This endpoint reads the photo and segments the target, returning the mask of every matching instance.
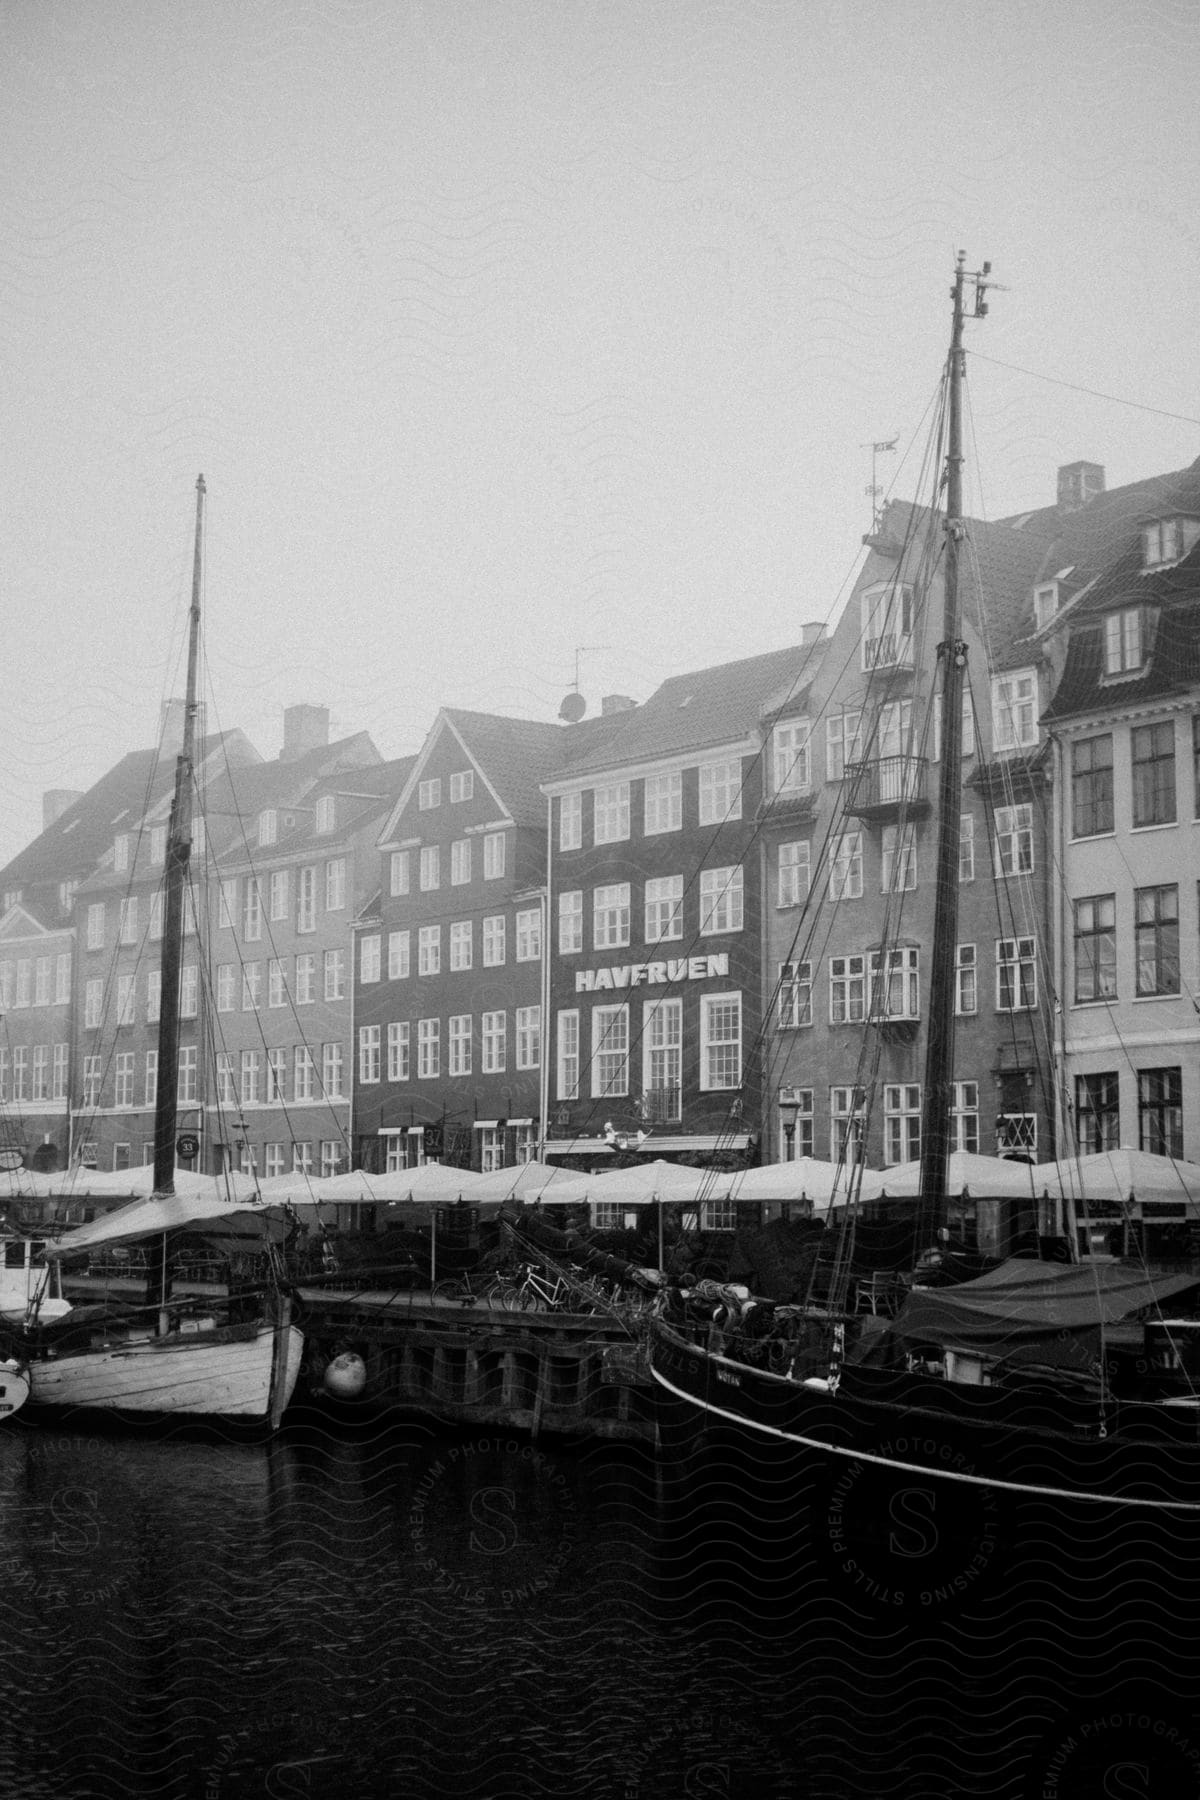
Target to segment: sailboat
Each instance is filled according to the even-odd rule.
[[[947,368],[943,611],[937,686],[941,707],[941,754],[936,805],[937,849],[917,1195],[904,1214],[912,1226],[894,1294],[900,1304],[865,1318],[849,1292],[857,1203],[842,1208],[831,1280],[803,1304],[773,1306],[735,1289],[673,1289],[651,1326],[650,1363],[665,1427],[730,1427],[742,1449],[774,1445],[786,1458],[857,1464],[944,1484],[1176,1514],[1200,1513],[1199,1273],[1196,1268],[1161,1271],[1133,1263],[1037,1261],[1010,1256],[974,1278],[938,1286],[922,1284],[946,1244],[953,1088],[963,700],[967,656],[959,599],[959,562],[963,540],[961,395],[965,298],[973,282],[976,317],[983,317],[990,265],[969,275],[959,255],[952,289],[953,321]]]
[[[92,1409],[108,1414],[249,1421],[277,1428],[299,1375],[304,1336],[291,1321],[291,1300],[279,1279],[282,1267],[275,1250],[290,1225],[282,1210],[238,1199],[228,1177],[186,1181],[184,1192],[176,1192],[179,1018],[185,899],[192,845],[204,480],[198,477],[183,742],[177,762],[165,857],[161,982],[152,1192],[36,1248],[43,1254],[34,1259],[31,1244],[17,1235],[8,1254],[41,1273],[27,1284],[23,1307],[0,1314],[0,1345],[27,1364],[32,1405]],[[143,1306],[68,1305],[62,1300],[57,1267],[67,1259],[133,1243],[146,1243],[147,1291]],[[172,1250],[181,1232],[204,1233],[222,1249],[251,1254],[264,1272],[262,1284],[219,1296],[176,1296],[171,1287]]]

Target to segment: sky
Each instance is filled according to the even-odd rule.
[[[277,756],[286,705],[326,704],[335,736],[367,729],[385,758],[416,751],[441,705],[551,720],[576,681],[594,713],[609,692],[644,699],[669,675],[798,642],[802,625],[841,613],[871,521],[872,442],[897,441],[876,463],[885,490],[912,498],[949,332],[954,255],[994,265],[989,318],[967,326],[968,510],[990,519],[1052,502],[1060,462],[1101,462],[1110,487],[1189,464],[1200,454],[1200,167],[1194,154],[1199,31],[1191,0],[947,3],[937,0],[742,0],[738,5],[639,0],[0,0],[0,597],[7,655],[0,727],[0,865],[39,832],[44,789],[85,788],[127,751],[154,743],[162,698],[180,691],[197,473],[207,478],[203,607],[208,719]]]

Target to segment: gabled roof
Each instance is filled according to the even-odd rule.
[[[262,847],[272,855],[303,845],[340,841],[353,820],[342,821],[335,832],[314,840],[315,801],[323,794],[351,788],[355,794],[369,795],[357,810],[356,819],[385,805],[415,759],[410,757],[384,763],[368,733],[362,731],[330,745],[318,747],[295,759],[280,759],[249,771],[234,771],[222,792],[210,792],[209,806],[213,815],[225,814],[230,834],[212,845],[219,864],[241,864],[258,854],[256,824],[261,813],[269,811],[295,815],[291,828],[282,825],[273,844]]]
[[[440,709],[380,834],[381,844],[393,837],[430,760],[447,731],[457,740],[483,785],[491,792],[501,815],[512,818],[517,825],[544,826],[544,805],[539,785],[561,761],[566,733],[562,725],[457,709]]]
[[[7,909],[0,917],[0,945],[6,942],[61,934],[71,930],[70,923],[59,916],[51,916],[49,909],[37,903],[23,900]]]

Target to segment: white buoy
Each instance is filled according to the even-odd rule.
[[[365,1391],[367,1377],[366,1366],[361,1356],[356,1353],[347,1351],[339,1354],[330,1361],[324,1372],[323,1384],[326,1394],[339,1399],[356,1399]]]

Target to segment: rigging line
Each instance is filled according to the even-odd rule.
[[[973,350],[966,353],[971,357],[1024,375],[1047,384],[1055,385],[1093,397],[1098,398],[1155,416],[1200,426],[1200,418],[1189,415],[1183,415],[1094,389],[1085,385],[1050,376],[1043,373]]]

